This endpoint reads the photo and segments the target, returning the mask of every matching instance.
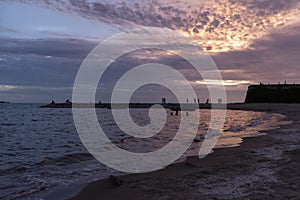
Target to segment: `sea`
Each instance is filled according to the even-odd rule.
[[[103,165],[88,152],[82,143],[76,130],[72,114],[72,109],[66,108],[40,108],[40,104],[6,104],[0,104],[0,199],[50,199],[51,195],[64,191],[72,191],[64,188],[76,188],[81,187],[89,182],[99,179],[106,178],[110,175],[122,175],[123,173]],[[222,132],[215,148],[228,148],[239,146],[245,137],[253,137],[265,134],[266,130],[278,128],[280,121],[284,120],[284,115],[262,112],[227,110],[226,118]],[[112,118],[110,110],[106,109],[96,109],[97,116],[99,121],[109,139],[121,148],[129,151],[138,152],[150,151],[162,147],[172,140],[180,122],[180,115],[187,114],[182,112],[177,116],[170,110],[166,110],[168,118],[167,122],[164,127],[157,136],[145,139],[137,139],[128,135],[123,133],[118,127]],[[200,112],[200,120],[197,134],[194,141],[182,157],[174,162],[182,162],[187,157],[197,155],[203,139],[208,129],[208,125],[210,121],[210,110],[197,110],[193,112]],[[149,113],[147,109],[131,109],[131,114],[138,124],[147,124],[149,121]]]

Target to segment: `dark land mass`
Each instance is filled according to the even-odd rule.
[[[272,84],[267,85],[263,84],[259,84],[261,85],[250,85],[248,88],[247,94],[246,96],[245,103],[300,103],[300,84],[276,84],[278,85]]]

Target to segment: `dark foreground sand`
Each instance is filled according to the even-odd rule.
[[[240,147],[222,149],[218,149],[213,153],[201,160],[196,157],[188,158],[186,162],[170,166],[162,170],[145,174],[126,175],[118,178],[117,183],[123,183],[119,186],[115,186],[107,179],[97,181],[90,183],[81,190],[73,199],[96,199],[98,200],[107,199],[111,200],[116,199],[126,200],[127,199],[135,199],[139,200],[148,199],[162,200],[169,199],[185,199],[189,200],[194,199],[300,199],[300,105],[279,105],[262,104],[258,105],[230,105],[229,109],[236,109],[266,111],[284,114],[288,117],[284,120],[293,121],[291,125],[283,125],[278,129],[267,131],[267,135],[258,137],[245,139]]]

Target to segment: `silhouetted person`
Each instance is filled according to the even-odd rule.
[[[218,100],[218,104],[222,104],[222,99],[220,97]]]
[[[207,105],[209,103],[209,99],[207,99],[206,102]]]
[[[71,103],[69,99],[67,99],[66,102],[68,104],[70,104]]]
[[[54,99],[53,101],[52,99],[51,105],[54,105],[55,103]]]
[[[177,117],[178,113],[178,110],[176,110],[175,114]]]
[[[200,104],[200,99],[196,100],[198,101],[198,104]]]

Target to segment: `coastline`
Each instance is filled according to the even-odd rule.
[[[87,184],[87,185],[76,188],[77,192],[73,190],[68,197],[62,197],[57,193],[53,195],[59,199],[63,198],[80,199],[187,199],[227,199],[231,198],[256,199],[284,199],[297,198],[300,185],[298,169],[300,165],[299,160],[300,122],[300,104],[230,104],[227,109],[241,110],[264,111],[287,115],[286,121],[294,121],[289,125],[283,125],[278,129],[264,131],[266,135],[250,138],[244,138],[242,144],[238,147],[214,149],[214,153],[209,155],[202,159],[198,159],[198,157],[190,157],[184,162],[169,166],[161,170],[144,174],[133,174],[122,176],[116,179],[123,183],[119,186],[114,186],[109,179],[98,180]]]

